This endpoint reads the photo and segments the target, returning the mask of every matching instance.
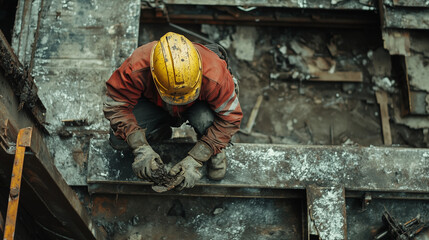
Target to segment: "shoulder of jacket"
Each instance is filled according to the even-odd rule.
[[[215,81],[218,84],[220,84],[227,79],[232,78],[231,74],[227,68],[226,62],[224,60],[220,59],[218,55],[202,45],[197,43],[194,43],[194,45],[197,49],[199,52],[202,59],[203,71],[203,76],[208,80],[211,82]]]
[[[150,67],[150,56],[152,48],[156,43],[158,41],[155,41],[148,43],[141,46],[134,50],[134,51],[128,59],[128,63],[131,71],[133,72],[142,70],[146,69]]]

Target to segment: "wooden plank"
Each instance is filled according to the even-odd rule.
[[[410,35],[409,31],[404,30],[400,30],[384,29],[386,30],[382,30],[382,35],[384,47],[386,49],[389,51],[390,55],[397,55],[410,56]]]
[[[337,72],[333,73],[325,72],[318,72],[312,73],[312,78],[311,76],[310,81],[322,81],[343,82],[362,82],[363,80],[363,76],[362,72],[358,72],[347,71],[343,72]]]
[[[253,108],[246,126],[244,130],[241,132],[247,133],[251,133],[253,127],[256,120],[257,114],[258,116],[259,109],[263,99],[263,96],[261,95],[259,96],[258,96],[257,100]]]
[[[383,137],[384,141],[384,145],[391,145],[392,143],[390,125],[389,120],[389,116],[387,102],[388,104],[388,97],[386,92],[384,91],[377,91],[376,94],[377,101],[380,106],[380,113],[382,124]]]

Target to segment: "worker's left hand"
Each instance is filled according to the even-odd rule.
[[[199,161],[195,160],[192,156],[188,156],[178,163],[170,170],[169,174],[175,177],[178,173],[178,179],[183,179],[182,183],[180,183],[178,187],[175,187],[179,190],[182,190],[184,188],[192,188],[198,180],[200,180],[202,176],[201,171],[201,167],[204,165]]]

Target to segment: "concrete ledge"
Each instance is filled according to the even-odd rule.
[[[227,149],[228,170],[224,180],[216,182],[203,178],[196,186],[238,187],[282,189],[305,189],[309,184],[324,187],[337,186],[344,186],[345,190],[354,191],[429,193],[429,151],[425,149],[374,147],[311,146],[302,146],[259,144],[235,144]],[[136,178],[132,172],[131,167],[133,157],[131,152],[119,152],[112,149],[105,139],[92,139],[88,163],[88,184],[119,184],[146,185],[150,184]],[[164,162],[174,163],[181,160],[193,144],[175,143],[166,143],[153,148],[161,155]]]

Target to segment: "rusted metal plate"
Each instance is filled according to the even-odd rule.
[[[348,239],[375,239],[375,236],[386,230],[383,226],[382,215],[385,210],[389,211],[399,222],[404,223],[414,218],[419,215],[426,220],[429,215],[429,205],[426,201],[404,200],[373,199],[364,212],[361,208],[362,200],[360,199],[346,199],[347,221],[347,233]],[[416,235],[415,240],[425,240],[429,238],[429,231],[427,229]]]
[[[20,197],[21,185],[22,174],[26,147],[30,147],[31,141],[32,127],[21,129],[18,134],[16,146],[16,150],[14,162],[10,187],[10,192],[9,196],[4,235],[4,240],[13,240],[16,227],[16,223],[18,210],[18,206]]]
[[[319,238],[325,240],[343,240],[347,239],[346,209],[345,195],[345,191],[343,187],[319,187],[312,185],[307,188],[307,206],[309,218],[309,224],[313,225]]]
[[[216,1],[204,0],[200,1],[196,0],[164,0],[163,3],[169,5],[216,5],[234,6],[257,7],[278,7],[297,8],[301,8],[306,9],[306,8],[329,9],[371,10],[373,11],[374,1],[361,1],[361,3],[357,1],[351,0],[338,0],[334,1],[328,0],[224,0]],[[148,1],[144,1],[154,5],[157,1],[150,0]]]
[[[224,198],[207,198],[172,196],[132,196],[92,195],[90,204],[92,215],[95,222],[104,227],[112,239],[237,239],[248,239],[253,240],[260,239],[269,240],[292,239],[296,240],[303,239],[302,232],[302,201],[294,199],[246,199]]]
[[[256,144],[236,144],[227,149],[228,170],[224,180],[215,182],[203,178],[197,186],[215,185],[226,187],[282,188],[287,189],[303,189],[312,183],[321,186],[334,186],[342,182],[347,190],[380,191],[429,192],[429,176],[425,173],[429,172],[429,153],[427,149],[422,149],[375,147],[316,146]],[[105,139],[93,139],[91,143],[88,167],[88,183],[103,183],[149,184],[140,180],[132,174],[131,165],[133,158],[132,153],[121,153],[112,149]],[[176,162],[182,159],[193,144],[167,143],[153,147],[160,154],[164,162]]]

